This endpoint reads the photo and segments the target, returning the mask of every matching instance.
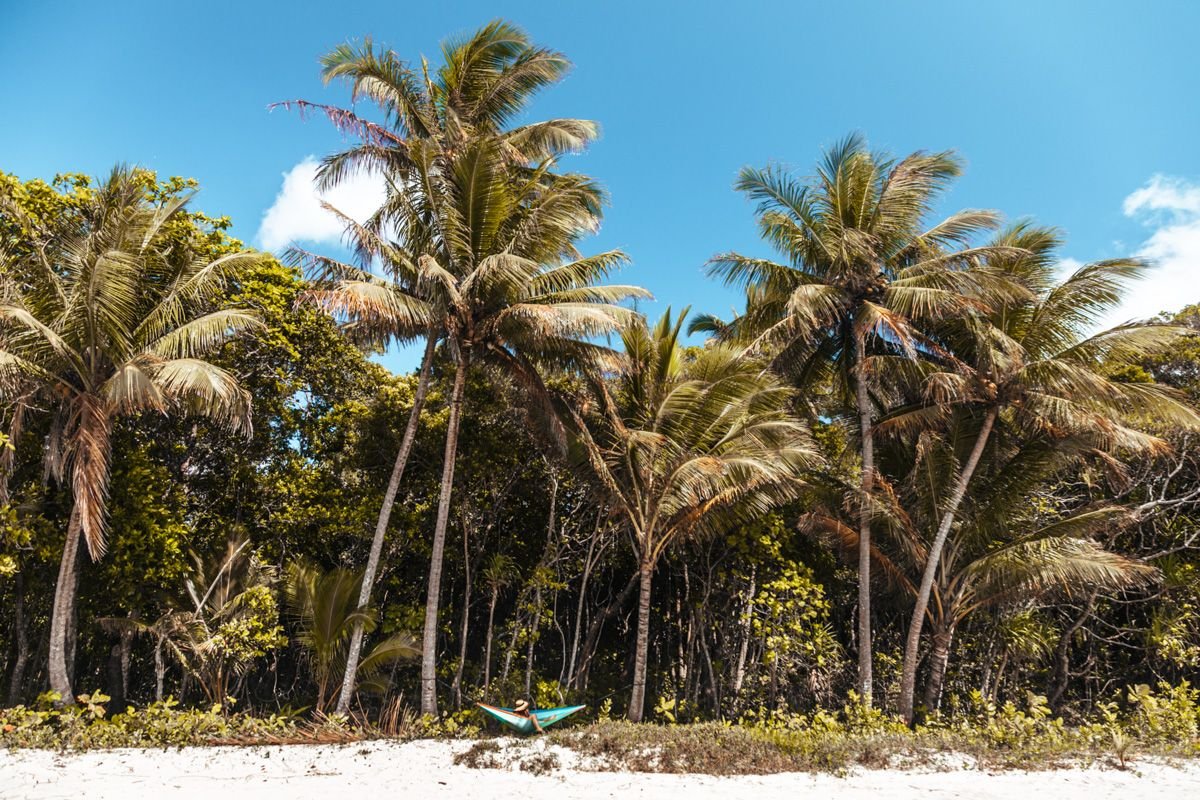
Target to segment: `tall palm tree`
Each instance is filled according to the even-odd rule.
[[[414,192],[429,192],[474,138],[485,137],[495,140],[502,158],[513,168],[527,168],[566,152],[582,150],[598,135],[598,125],[586,120],[563,118],[510,126],[538,92],[562,79],[571,66],[565,55],[533,44],[526,33],[509,23],[497,19],[467,37],[443,43],[443,65],[432,73],[424,58],[417,70],[393,51],[376,47],[369,38],[359,47],[343,44],[322,58],[324,80],[348,82],[353,103],[366,98],[384,112],[384,124],[373,123],[349,109],[299,100],[278,104],[285,107],[324,113],[336,127],[359,138],[355,146],[324,159],[317,180],[324,189],[363,169],[386,177],[390,196],[365,227],[347,224],[359,255],[382,260],[400,296],[369,274],[358,274],[327,259],[320,267],[327,277],[340,273],[341,283],[320,298],[332,311],[391,325],[390,335],[403,340],[414,335],[407,309],[396,315],[415,294],[411,279],[419,255],[430,255],[443,264],[450,262],[446,241],[441,241],[430,205],[412,196]],[[426,395],[434,349],[444,331],[433,326],[425,330],[426,345],[416,397],[377,522],[361,592],[360,606],[367,607],[377,571],[383,540]],[[337,711],[345,714],[352,694],[364,632],[356,625]],[[383,231],[396,231],[403,247],[384,237]],[[430,324],[445,316],[432,314]]]
[[[499,139],[504,157],[515,165],[527,165],[585,148],[599,134],[599,124],[585,119],[557,118],[511,127],[538,92],[561,81],[572,66],[564,54],[534,44],[523,30],[503,20],[493,20],[468,36],[442,43],[442,65],[434,71],[424,57],[416,68],[391,50],[376,46],[369,37],[358,47],[343,43],[321,59],[324,82],[343,81],[350,85],[352,104],[364,99],[376,105],[384,113],[384,124],[369,121],[351,109],[301,100],[281,102],[277,106],[324,114],[337,128],[360,139],[353,147],[325,158],[319,175],[323,189],[358,171],[367,170],[390,176],[403,176],[413,165],[410,148],[415,141],[434,147],[450,158],[479,136]]]
[[[869,151],[863,138],[853,134],[827,153],[811,179],[800,179],[782,168],[742,169],[735,187],[756,202],[760,233],[787,261],[783,264],[730,252],[713,258],[709,268],[728,282],[749,287],[747,311],[731,327],[773,357],[776,367],[803,386],[833,379],[857,419],[860,465],[858,530],[861,544],[858,560],[858,691],[866,704],[873,698],[870,571],[871,499],[875,478],[873,423],[878,410],[872,396],[872,364],[886,356],[911,358],[931,352],[933,346],[921,331],[927,323],[969,310],[981,288],[1002,289],[982,271],[965,269],[982,251],[968,246],[976,233],[996,227],[997,215],[987,211],[964,210],[930,226],[926,220],[934,204],[962,167],[953,153],[915,153],[899,160]]]
[[[956,630],[980,611],[1022,607],[1055,596],[1119,591],[1153,580],[1157,570],[1144,563],[1106,549],[1098,538],[1134,518],[1130,508],[1106,502],[1059,510],[1039,497],[1047,482],[1107,447],[1107,433],[1093,428],[1067,432],[1053,427],[1025,437],[1007,425],[998,426],[978,471],[969,501],[960,507],[957,524],[951,527],[938,561],[931,601],[925,613],[933,634],[925,696],[928,709],[937,708]],[[920,588],[913,576],[922,570],[929,557],[928,531],[943,515],[943,499],[957,480],[952,453],[963,446],[952,432],[926,431],[914,441],[888,443],[883,456],[892,472],[904,474],[876,502],[877,540],[872,546],[872,559],[891,586],[903,596],[915,598]],[[824,534],[848,554],[858,548],[858,534],[851,523],[829,510],[808,513],[801,524]],[[978,432],[978,418],[962,425],[969,431]],[[825,509],[834,509],[841,494],[836,493]]]
[[[357,267],[294,247],[289,250],[289,259],[306,267],[315,284],[302,297],[346,324],[342,327],[352,339],[366,346],[379,347],[424,336],[425,345],[410,412],[379,511],[362,580],[359,584],[359,614],[353,618],[341,689],[337,694],[337,713],[347,714],[356,684],[371,594],[380,564],[384,540],[409,455],[412,450],[429,389],[436,346],[443,332],[435,325],[439,317],[418,293],[416,257],[403,245],[351,219],[329,205],[326,209],[342,218],[346,232],[361,265]],[[387,275],[378,275],[376,269],[381,268]]]
[[[436,714],[436,648],[440,582],[466,376],[471,364],[485,365],[513,379],[531,399],[530,412],[549,427],[556,440],[563,438],[541,377],[544,369],[586,369],[611,356],[610,350],[590,340],[616,330],[631,313],[617,304],[627,299],[650,297],[646,291],[635,286],[601,285],[600,281],[626,260],[618,250],[582,258],[574,243],[596,227],[604,195],[586,176],[554,173],[552,158],[531,172],[512,169],[500,139],[478,139],[468,144],[447,168],[432,149],[416,146],[411,184],[419,187],[401,197],[406,217],[424,219],[444,248],[440,258],[428,253],[420,255],[421,291],[431,306],[445,314],[439,323],[456,366],[450,398],[442,478],[433,540],[422,649],[422,713]]]
[[[960,464],[936,505],[942,510],[925,561],[906,640],[899,701],[900,716],[911,722],[922,629],[943,548],[995,426],[1002,425],[1014,436],[1032,436],[1043,430],[1094,431],[1103,449],[1116,454],[1162,450],[1166,443],[1136,430],[1139,423],[1166,420],[1189,428],[1200,424],[1200,419],[1171,389],[1157,384],[1125,383],[1110,379],[1104,371],[1111,362],[1135,363],[1169,346],[1188,331],[1177,327],[1133,322],[1092,334],[1096,322],[1120,304],[1126,283],[1143,275],[1149,266],[1137,259],[1116,259],[1082,266],[1062,282],[1056,281],[1058,232],[1022,223],[1005,230],[996,240],[997,251],[989,260],[993,268],[1008,274],[1030,290],[1028,297],[992,298],[989,309],[950,323],[944,337],[956,357],[949,371],[935,371],[927,378],[929,405],[892,416],[884,425],[902,427],[909,421],[920,423],[928,410],[941,411],[957,405],[955,432],[967,433],[957,439],[970,450],[948,453],[952,463]]]
[[[679,539],[757,517],[795,494],[801,469],[815,460],[807,428],[786,412],[793,395],[756,361],[730,345],[717,345],[688,353],[678,340],[686,311],[673,320],[669,309],[651,330],[640,317],[621,330],[625,358],[615,376],[591,375],[589,409],[567,409],[579,464],[597,480],[617,514],[624,519],[636,551],[640,587],[633,684],[627,717],[640,722],[644,710],[653,572],[665,550]]]
[[[193,255],[198,251],[168,229],[185,214],[186,197],[149,203],[145,179],[135,170],[119,167],[84,200],[77,212],[43,224],[25,217],[12,201],[4,200],[3,212],[24,220],[30,244],[0,272],[18,289],[0,304],[0,401],[8,402],[36,387],[38,403],[53,415],[44,458],[51,476],[70,484],[74,500],[54,597],[49,644],[50,687],[67,703],[73,698],[67,652],[78,577],[76,554],[82,537],[95,560],[106,550],[105,512],[110,464],[110,438],[115,420],[148,412],[202,414],[233,430],[249,430],[250,398],[233,375],[204,359],[232,337],[260,325],[252,311],[216,307],[229,282],[260,262],[261,255],[243,250],[210,261]]]

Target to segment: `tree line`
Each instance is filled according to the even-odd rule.
[[[635,310],[646,290],[613,281],[627,254],[587,250],[608,201],[600,182],[560,164],[598,136],[594,121],[557,118],[518,125],[538,92],[562,80],[570,61],[506,22],[495,22],[442,46],[443,63],[412,62],[369,40],[324,56],[322,78],[349,87],[350,108],[292,100],[280,105],[330,120],[352,143],[320,164],[319,189],[366,170],[385,181],[385,201],[361,223],[340,212],[349,260],[293,246],[277,260],[229,237],[230,220],[191,210],[195,182],[120,166],[104,179],[65,173],[50,183],[0,176],[0,592],[11,623],[0,634],[10,705],[50,688],[61,703],[100,685],[121,704],[175,696],[218,704],[367,714],[406,698],[428,715],[518,693],[541,703],[623,697],[630,720],[724,718],[855,700],[915,717],[1037,692],[1059,708],[1084,709],[1126,683],[1194,679],[1200,660],[1196,436],[1200,312],[1100,327],[1151,264],[1128,257],[1063,270],[1059,230],[980,209],[933,215],[963,165],[954,152],[887,155],[853,134],[826,151],[810,176],[774,165],[742,169],[734,187],[749,199],[772,260],[729,251],[709,260],[709,275],[744,292],[744,310],[732,319],[671,308],[654,321]],[[416,374],[393,376],[370,359],[384,347],[422,342]]]

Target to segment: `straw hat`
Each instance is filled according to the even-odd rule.
[[[518,712],[526,712],[529,708],[529,704],[525,699],[521,699],[516,702],[514,710]]]

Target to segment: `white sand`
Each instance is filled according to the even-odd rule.
[[[554,749],[564,767],[542,776],[517,769],[475,769],[452,765],[453,756],[470,744],[461,742],[417,741],[271,747],[186,748],[179,750],[120,750],[69,755],[43,751],[0,752],[0,797],[10,800],[33,798],[67,798],[71,800],[201,798],[205,800],[326,798],[331,800],[514,797],[530,800],[574,798],[665,798],[691,800],[743,797],[759,800],[814,798],[889,800],[911,798],[970,798],[974,800],[1112,800],[1200,798],[1200,763],[1178,766],[1142,762],[1129,771],[1093,768],[1040,772],[987,772],[961,768],[961,759],[947,758],[948,771],[859,770],[845,777],[791,773],[766,776],[723,777],[595,772],[569,768],[577,762],[573,755]]]

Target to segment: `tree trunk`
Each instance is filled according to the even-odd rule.
[[[524,696],[532,702],[532,678],[534,663],[534,647],[540,624],[540,617],[542,609],[542,585],[540,576],[535,572],[536,581],[534,607],[527,644],[526,665],[524,684]],[[557,521],[557,493],[559,485],[558,477],[551,467],[551,490],[548,516],[547,533],[546,556],[543,560],[549,559],[554,550],[554,537]]]
[[[157,637],[154,651],[155,669],[155,702],[161,702],[163,698],[164,680],[166,668],[162,651],[165,639],[162,637]]]
[[[1099,590],[1093,590],[1089,595],[1082,612],[1063,633],[1056,647],[1055,654],[1055,671],[1047,694],[1049,698],[1048,704],[1053,708],[1057,708],[1068,686],[1070,678],[1070,647],[1072,639],[1092,614],[1095,608]]]
[[[467,520],[463,518],[463,543],[465,582],[464,589],[460,631],[460,652],[452,687],[455,699],[456,709],[461,710],[462,706],[462,699],[461,688],[466,658],[471,594],[471,567],[469,547],[469,534]]]
[[[632,690],[627,716],[631,722],[641,722],[643,718],[645,697],[649,634],[651,590],[653,567],[648,561],[643,560],[640,566],[638,577],[640,582],[638,616]]]
[[[68,663],[70,644],[68,640],[71,630],[78,583],[78,557],[82,535],[82,526],[78,505],[74,506],[70,517],[55,593],[51,619],[48,666],[50,689],[60,695],[59,704],[74,704],[71,670]]]
[[[463,347],[459,349],[450,404],[438,509],[433,539],[423,634],[421,678],[421,714],[434,715],[438,714],[436,684],[436,652],[440,590],[445,542],[453,484],[458,437],[466,375],[468,355]]]
[[[589,670],[596,651],[604,624],[618,614],[625,606],[639,585],[640,573],[634,573],[615,599],[606,606],[605,610],[590,623],[582,650],[583,657],[575,677],[577,686],[582,689],[586,689]]]
[[[998,408],[994,406],[988,410],[967,461],[958,477],[928,553],[907,635],[902,671],[899,704],[900,715],[907,724],[912,723],[916,675],[919,659],[921,636],[932,589],[945,543],[969,484],[984,451],[998,414]]]
[[[524,680],[524,696],[532,701],[531,693],[532,687],[532,676],[534,661],[534,647],[539,628],[542,598],[542,589],[540,582],[535,588],[535,596],[527,642],[526,665]]]
[[[733,692],[735,702],[740,695],[744,680],[754,609],[754,601],[756,594],[756,564],[752,568],[749,583],[747,604],[744,616],[739,625],[741,637],[738,659],[734,677]]]
[[[593,532],[585,559],[584,570],[582,574],[571,646],[568,663],[565,685],[569,688],[574,682],[576,662],[579,648],[584,609],[586,601],[588,583],[591,571],[594,565],[593,558],[593,552],[601,531],[600,521],[601,517],[598,513],[596,528]]]
[[[872,411],[866,380],[865,331],[855,331],[854,336],[856,368],[855,382],[856,400],[860,423],[861,470],[859,524],[858,573],[858,663],[857,688],[863,703],[870,707],[873,699],[873,645],[872,641],[870,569],[871,565],[871,495],[873,491],[874,463]]]
[[[430,382],[430,375],[437,337],[429,334],[427,341],[413,404],[380,511],[359,595],[358,607],[361,611],[369,606],[371,593],[378,570],[384,539],[398,490],[419,426],[419,421]],[[364,624],[360,621],[354,625],[347,658],[347,664],[336,710],[340,714],[347,714],[354,690],[364,635]]]
[[[8,705],[14,706],[19,704],[21,696],[25,672],[29,658],[29,645],[25,617],[25,591],[24,574],[19,568],[15,575],[14,596],[13,634],[15,649],[15,658],[10,680],[8,699]]]
[[[499,589],[499,585],[493,585],[489,605],[488,620],[485,650],[484,683],[485,688],[490,685],[492,658],[492,651],[494,628],[494,615],[495,609],[498,599]]]
[[[952,626],[947,628],[939,630],[934,633],[930,655],[930,671],[925,696],[925,705],[929,713],[937,710],[940,704],[943,686],[954,630]]]

